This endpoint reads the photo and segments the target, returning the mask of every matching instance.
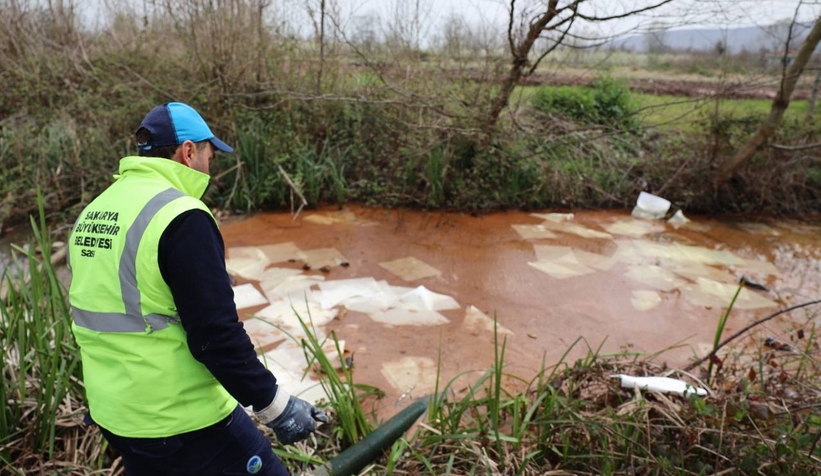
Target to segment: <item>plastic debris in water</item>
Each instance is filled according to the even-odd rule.
[[[632,215],[639,218],[658,219],[664,218],[668,211],[671,205],[670,201],[658,196],[644,192],[640,192],[637,203],[632,212]]]
[[[682,211],[678,210],[667,222],[671,225],[677,228],[692,221],[685,217]]]
[[[708,392],[704,389],[693,386],[681,380],[665,377],[638,377],[621,374],[610,376],[613,378],[620,378],[622,388],[636,388],[663,393],[675,393],[682,396],[686,396],[694,394],[702,396],[707,395]]]

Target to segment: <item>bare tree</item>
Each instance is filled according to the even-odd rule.
[[[665,22],[654,22],[650,27],[644,38],[646,45],[647,52],[653,55],[666,53],[671,49],[668,45],[667,31],[669,27]]]
[[[358,49],[366,53],[372,53],[377,46],[379,40],[378,31],[380,23],[379,17],[372,13],[362,15],[358,15],[352,18],[352,31],[349,42]],[[343,30],[338,21],[336,27],[338,31]]]
[[[417,51],[421,46],[423,37],[426,36],[427,30],[430,24],[430,18],[431,3],[426,0],[395,0],[391,3],[392,9],[391,15],[387,22],[385,35],[388,45],[406,51]]]
[[[821,68],[817,68],[817,72],[818,71],[814,80],[810,99],[808,104],[807,117],[808,120],[813,120],[817,101],[819,90],[821,86]]]
[[[317,95],[322,95],[322,84],[326,53],[325,49],[326,43],[326,25],[328,13],[328,0],[318,0],[316,5],[310,0],[305,5],[309,16],[313,24],[314,30],[314,37],[318,46],[319,62],[317,73],[315,90]]]
[[[714,183],[717,188],[727,182],[739,168],[753,156],[768,140],[775,132],[780,125],[783,115],[790,103],[790,99],[797,82],[821,38],[821,16],[815,22],[812,29],[804,41],[796,57],[785,69],[783,73],[780,88],[774,100],[768,115],[761,124],[758,130],[733,157],[726,161],[719,169],[714,178]],[[789,41],[785,48],[785,59],[789,49]]]
[[[235,92],[239,83],[249,76],[260,82],[265,71],[264,63],[266,54],[271,50],[266,50],[268,27],[264,20],[272,2],[267,0],[144,0],[147,7],[156,14],[157,21],[171,21],[182,44],[191,49],[198,61],[188,66],[201,70],[207,79],[217,85],[219,93],[226,96]],[[252,55],[244,54],[248,45],[254,45],[256,54]],[[188,34],[182,34],[185,29]]]
[[[594,0],[551,0],[523,6],[515,0],[510,0],[508,6],[508,17],[507,40],[510,57],[510,65],[506,76],[502,79],[501,86],[492,101],[486,116],[484,127],[486,133],[491,134],[495,128],[501,113],[508,104],[510,96],[520,80],[533,74],[543,59],[570,38],[575,37],[570,31],[576,21],[592,23],[605,22],[651,11],[671,2],[673,0],[656,0],[639,7],[621,7],[620,2],[616,7],[618,11],[611,11],[614,7],[611,2],[608,14],[598,14],[603,4]],[[547,46],[534,55],[534,45],[540,40],[546,40]]]

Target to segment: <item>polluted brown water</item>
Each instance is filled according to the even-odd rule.
[[[784,221],[775,223],[725,221],[699,217],[680,223],[632,218],[628,212],[539,213],[512,212],[475,216],[462,214],[352,207],[306,211],[295,219],[288,213],[262,214],[223,225],[229,272],[236,277],[235,295],[242,319],[263,360],[289,391],[317,401],[324,394],[297,341],[305,335],[296,316],[308,319],[320,340],[334,332],[340,344],[341,357],[330,338],[324,349],[342,365],[352,365],[355,382],[380,387],[387,395],[375,405],[381,415],[391,414],[412,398],[426,395],[453,379],[456,392],[475,382],[494,362],[494,320],[499,341],[506,340],[505,372],[529,380],[544,365],[554,364],[571,348],[566,358],[572,360],[593,349],[605,354],[623,351],[654,353],[667,349],[662,358],[672,365],[684,365],[688,358],[705,355],[711,348],[718,321],[737,291],[742,275],[757,286],[745,286],[739,293],[725,331],[725,336],[779,309],[815,299],[821,286],[819,259],[821,255],[821,227]],[[763,325],[761,340],[811,325],[812,317],[802,312]]]

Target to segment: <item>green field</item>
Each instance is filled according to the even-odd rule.
[[[635,114],[639,116],[645,129],[657,129],[663,131],[675,131],[685,133],[695,133],[714,117],[725,119],[763,119],[769,112],[773,101],[769,99],[717,99],[698,97],[688,97],[668,95],[657,95],[638,92],[630,92],[635,109]],[[784,121],[798,120],[807,116],[808,100],[797,100],[792,102],[784,115]],[[525,86],[517,88],[512,98],[512,105],[527,105],[537,89],[550,86]],[[584,86],[563,86],[562,88],[584,91],[590,89]]]

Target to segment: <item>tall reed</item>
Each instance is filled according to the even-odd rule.
[[[7,468],[15,468],[22,462],[32,458],[49,460],[63,452],[61,437],[61,419],[77,417],[82,413],[82,389],[78,350],[71,335],[71,320],[65,289],[51,263],[51,238],[46,225],[41,200],[39,222],[32,218],[31,222],[34,238],[26,247],[17,247],[12,253],[12,264],[5,270],[2,279],[4,293],[0,298],[0,399],[4,403],[0,411],[0,457]]]

